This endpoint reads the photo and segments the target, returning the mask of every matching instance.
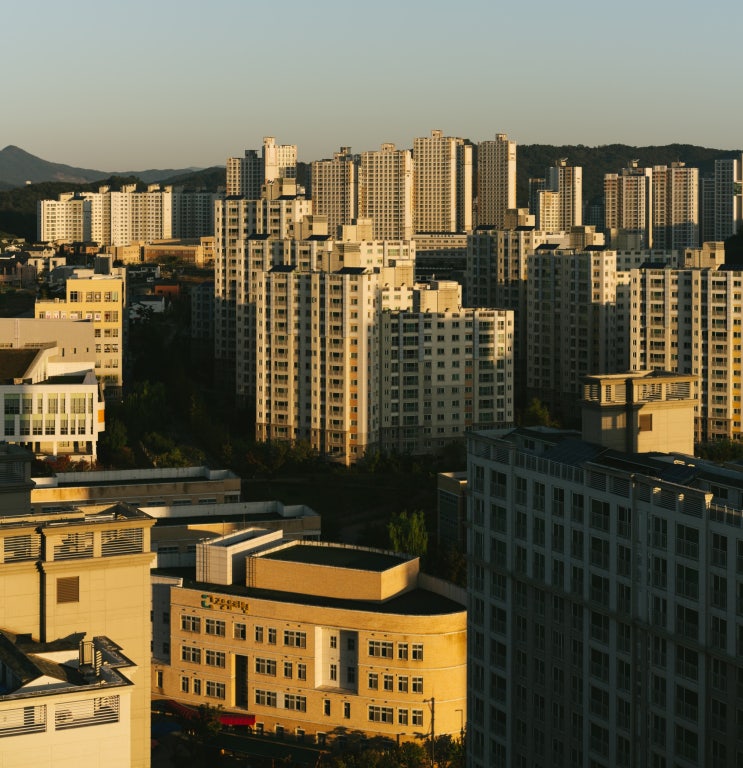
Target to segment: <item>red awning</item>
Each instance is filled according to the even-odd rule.
[[[220,715],[220,721],[223,725],[238,726],[254,726],[256,719],[255,715],[245,715],[226,713]]]
[[[247,715],[235,713],[221,713],[219,717],[220,722],[224,725],[237,726],[254,726],[256,719],[254,715]],[[197,708],[190,707],[173,700],[168,700],[168,706],[174,714],[179,715],[189,720],[199,718],[199,712]]]

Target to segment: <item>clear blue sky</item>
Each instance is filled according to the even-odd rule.
[[[38,1],[8,5],[3,10],[0,148],[12,143],[50,161],[103,170],[131,170],[224,164],[226,157],[260,145],[264,134],[299,146],[299,160],[326,158],[342,144],[363,152],[389,140],[404,148],[433,128],[479,142],[503,131],[518,143],[648,144],[689,143],[729,150],[743,147],[743,63],[741,43],[743,4],[738,0],[693,3],[686,0],[626,0],[622,3],[477,0],[444,1],[382,0],[367,4],[338,0],[130,0],[115,2],[103,0]]]

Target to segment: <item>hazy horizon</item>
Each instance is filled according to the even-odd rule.
[[[297,144],[302,162],[329,157],[343,144],[360,153],[390,141],[405,149],[435,128],[479,143],[503,131],[518,144],[649,145],[690,144],[732,151],[741,145],[743,106],[739,93],[736,34],[743,17],[743,7],[725,5],[725,17],[681,1],[674,6],[672,26],[664,9],[629,0],[609,18],[599,18],[596,5],[583,0],[502,7],[472,0],[453,6],[437,1],[403,4],[382,0],[367,11],[331,0],[278,6],[223,0],[209,7],[191,0],[104,6],[85,0],[73,0],[65,5],[16,6],[6,12],[7,30],[23,30],[29,34],[9,34],[5,44],[6,61],[14,62],[13,77],[6,76],[0,146],[15,145],[48,161],[108,171],[224,165],[226,158],[260,146],[264,135],[274,135],[279,143]]]

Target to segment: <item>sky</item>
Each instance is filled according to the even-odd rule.
[[[357,152],[377,149],[384,141],[411,148],[414,137],[430,135],[431,129],[481,142],[503,132],[519,144],[649,145],[687,143],[728,150],[743,148],[743,91],[740,34],[743,6],[738,0],[708,0],[704,5],[683,0],[625,0],[621,3],[478,0],[377,0],[370,4],[336,0],[125,0],[38,0],[34,3],[12,3],[3,8],[3,65],[0,77],[0,148],[13,144],[46,160],[97,170],[118,171],[224,165],[226,158],[261,146],[263,136],[275,136],[278,143],[297,144],[300,161],[330,157],[342,144]]]

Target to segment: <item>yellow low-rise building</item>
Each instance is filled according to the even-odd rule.
[[[208,704],[254,715],[256,731],[297,736],[322,743],[331,738],[356,733],[406,741],[427,736],[435,723],[435,734],[459,734],[466,717],[466,611],[463,591],[419,572],[419,558],[373,549],[315,542],[282,542],[276,534],[253,528],[199,544],[194,579],[172,578],[167,611],[155,617],[154,646],[163,632],[169,636],[170,659],[153,661],[153,693],[192,705]],[[159,575],[159,590],[165,586],[165,574]]]

